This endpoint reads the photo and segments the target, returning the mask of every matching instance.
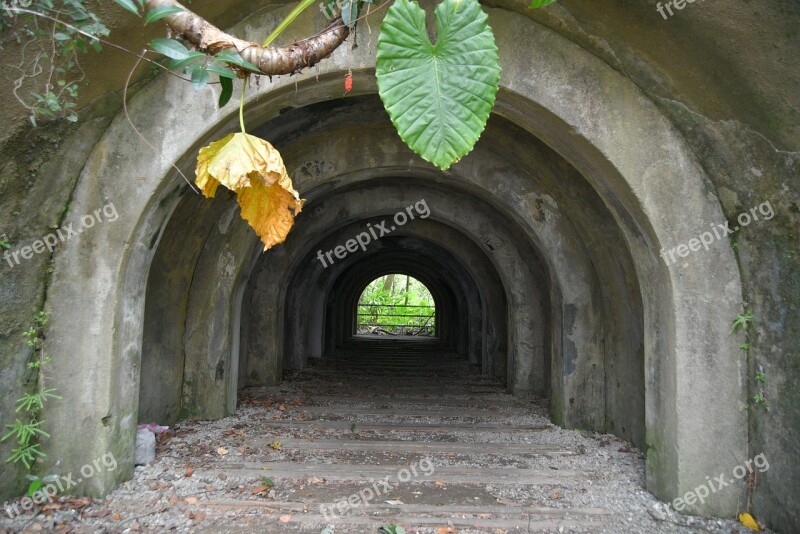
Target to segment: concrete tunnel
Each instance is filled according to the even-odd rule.
[[[445,173],[415,157],[398,137],[375,92],[374,43],[358,47],[346,60],[333,58],[302,80],[279,80],[247,93],[248,130],[278,147],[296,187],[307,203],[285,243],[266,252],[240,215],[234,196],[221,191],[210,201],[192,192],[172,165],[191,175],[196,149],[234,129],[237,119],[229,110],[216,111],[215,100],[183,97],[194,90],[161,76],[130,100],[129,113],[145,137],[164,150],[152,158],[119,116],[94,149],[73,199],[72,214],[119,197],[120,217],[134,225],[106,225],[68,242],[57,260],[48,299],[53,303],[52,340],[75,356],[67,364],[55,363],[59,391],[83,400],[77,417],[65,406],[54,406],[49,416],[61,437],[52,454],[66,465],[78,465],[97,451],[113,450],[124,469],[87,482],[95,493],[104,493],[131,473],[133,439],[137,422],[171,423],[183,418],[219,418],[236,411],[237,393],[242,387],[277,384],[285,371],[342,354],[371,341],[353,337],[353,315],[359,292],[375,277],[395,271],[417,277],[436,294],[439,332],[434,347],[470,362],[482,374],[502,379],[511,393],[534,393],[549,399],[552,420],[560,426],[612,432],[647,451],[647,489],[668,500],[696,486],[703,474],[723,471],[724,461],[709,444],[723,441],[744,456],[746,415],[738,408],[745,396],[743,370],[727,326],[743,298],[731,247],[716,247],[698,259],[691,273],[662,260],[658,252],[676,236],[692,235],[696,220],[722,220],[719,202],[706,191],[704,172],[683,138],[633,84],[593,56],[548,29],[531,32],[525,18],[506,11],[494,13],[504,74],[495,110],[474,152]],[[325,266],[317,252],[333,250],[387,220],[395,229]],[[723,515],[735,510],[738,493],[732,490],[696,512]],[[430,212],[397,225],[394,215],[422,202]],[[363,83],[344,99],[340,79],[350,69]],[[179,124],[164,123],[154,105],[184,118]],[[705,413],[716,425],[678,413]],[[83,388],[81,374],[91,375],[94,388]],[[723,274],[730,282],[721,289],[714,280]],[[76,302],[87,312],[70,318]],[[682,202],[667,201],[679,187]],[[732,385],[721,392],[713,385],[721,381]],[[79,437],[97,436],[88,447]],[[525,50],[541,51],[533,60]],[[74,272],[92,273],[76,280]]]
[[[607,429],[641,445],[644,441],[644,382],[642,302],[632,257],[624,247],[621,231],[595,192],[573,167],[535,138],[501,117],[493,119],[469,165],[459,169],[459,180],[408,167],[407,156],[377,98],[367,96],[313,105],[285,112],[259,129],[259,135],[271,136],[280,151],[298,161],[366,150],[370,168],[354,158],[327,183],[302,192],[308,203],[286,243],[262,255],[248,227],[238,224],[237,205],[231,194],[209,202],[194,194],[183,195],[153,257],[145,304],[139,420],[173,422],[183,415],[206,418],[221,417],[233,411],[238,387],[276,384],[285,370],[303,368],[311,359],[324,358],[366,341],[353,339],[354,304],[366,284],[383,273],[404,272],[423,280],[438,298],[441,315],[440,349],[455,351],[487,374],[503,378],[511,392],[533,392],[553,399],[553,419],[563,425]],[[317,252],[331,250],[376,225],[391,232],[332,264],[320,262]],[[224,261],[227,247],[253,252],[247,262],[234,266]],[[430,214],[398,225],[397,213],[414,213],[417,202],[427,207]],[[526,192],[515,205],[498,202],[496,191]],[[349,132],[371,131],[369,146]],[[207,350],[215,344],[230,341],[235,350]],[[187,356],[207,353],[214,360],[191,361]],[[518,211],[524,206],[529,213],[526,222]],[[302,167],[299,172],[311,176],[314,171]],[[236,306],[241,313],[222,313]],[[197,233],[198,219],[206,226]]]

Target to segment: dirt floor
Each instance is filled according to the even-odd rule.
[[[165,532],[240,533],[246,532],[339,534],[352,533],[466,533],[574,532],[585,533],[751,532],[731,519],[703,519],[675,514],[644,489],[644,458],[641,452],[612,435],[564,430],[549,424],[546,404],[540,399],[510,396],[496,380],[480,376],[464,362],[445,357],[399,355],[379,362],[365,356],[339,360],[290,373],[281,386],[243,390],[237,414],[218,421],[186,421],[159,435],[156,462],[135,469],[134,477],[103,500],[65,498],[12,519],[0,517],[0,532]]]

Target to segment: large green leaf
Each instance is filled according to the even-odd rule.
[[[418,5],[407,0],[396,0],[383,21],[378,42],[376,70],[379,93],[386,109],[400,136],[407,145],[424,159],[444,170],[471,151],[483,131],[495,101],[500,75],[498,53],[493,34],[478,0],[445,0],[435,8],[436,43],[431,43],[426,30],[425,13]]]

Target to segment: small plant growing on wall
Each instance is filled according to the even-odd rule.
[[[759,370],[756,372],[755,377],[756,393],[753,395],[750,407],[763,407],[767,410],[769,410],[769,404],[766,398],[765,392],[766,376],[761,365],[759,365]]]
[[[32,349],[34,357],[28,364],[28,369],[36,373],[36,387],[34,392],[25,394],[17,400],[16,419],[14,423],[5,425],[8,431],[0,440],[5,441],[13,438],[16,442],[16,446],[12,451],[6,462],[13,463],[21,463],[30,471],[38,458],[42,458],[46,454],[42,451],[40,439],[50,437],[41,427],[44,422],[40,417],[45,405],[50,399],[59,398],[55,393],[55,389],[45,387],[45,380],[44,367],[52,361],[45,351],[45,339],[44,330],[49,319],[49,313],[42,311],[36,315],[31,326],[24,334],[28,347]]]
[[[745,311],[734,318],[732,322],[732,326],[730,332],[734,334],[737,330],[742,332],[745,334],[745,338],[748,339],[749,337],[749,331],[752,326],[754,319],[751,311]]]
[[[731,328],[730,333],[733,334],[740,331],[745,335],[745,342],[740,345],[740,349],[746,352],[750,350],[750,330],[753,324],[754,319],[751,311],[742,311],[744,312],[734,317]]]
[[[733,319],[730,333],[742,332],[745,337],[745,342],[740,345],[740,349],[749,354],[751,346],[751,330],[754,324],[754,318],[752,312],[745,310]],[[766,376],[763,369],[759,364],[758,369],[754,377],[754,393],[746,405],[747,409],[759,407],[763,407],[768,410],[770,405],[765,395],[765,390]]]

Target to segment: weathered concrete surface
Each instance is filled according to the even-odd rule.
[[[796,391],[798,372],[789,365],[790,355],[796,353],[796,336],[791,334],[795,309],[790,305],[799,271],[796,254],[797,218],[792,209],[797,206],[795,155],[776,151],[757,134],[748,131],[748,125],[768,134],[779,147],[784,147],[797,123],[793,119],[791,88],[796,88],[796,69],[775,65],[776,57],[786,62],[797,61],[797,54],[769,54],[776,48],[785,50],[796,41],[796,34],[769,30],[790,24],[795,3],[771,2],[756,15],[742,12],[741,7],[732,2],[692,6],[699,18],[688,18],[689,10],[670,21],[648,18],[647,13],[653,14],[652,6],[622,6],[599,10],[594,2],[576,2],[563,2],[561,7],[532,15],[558,28],[625,74],[642,88],[666,94],[665,109],[672,106],[669,100],[687,100],[694,111],[666,111],[686,136],[694,141],[705,137],[703,143],[692,143],[710,179],[709,192],[716,186],[725,209],[725,217],[736,216],[740,207],[749,209],[747,194],[751,178],[746,177],[752,161],[767,179],[758,181],[765,196],[780,194],[786,200],[775,221],[781,221],[781,232],[766,229],[778,226],[753,226],[747,230],[753,250],[739,260],[745,285],[745,300],[758,307],[756,317],[768,317],[769,323],[760,333],[766,342],[761,349],[755,342],[750,367],[761,363],[767,367],[767,394],[775,400],[771,414],[753,416],[755,444],[761,439],[773,457],[780,457],[783,469],[774,469],[763,479],[766,484],[756,491],[756,502],[777,524],[796,525],[797,520],[790,508],[782,504],[783,496],[797,494],[797,463],[793,454],[786,454],[798,440],[797,403],[792,402],[792,391]],[[697,397],[677,388],[678,382],[671,382],[671,370],[680,365],[659,356],[672,354],[674,347],[667,343],[658,346],[654,333],[669,337],[671,328],[683,328],[669,319],[673,313],[690,321],[708,319],[708,327],[721,331],[737,311],[730,306],[710,315],[647,307],[644,312],[646,340],[643,358],[648,354],[659,354],[658,362],[649,361],[647,387],[654,397],[647,401],[651,428],[676,428],[678,414],[692,412],[692,406],[673,406],[659,414],[653,409],[677,397],[699,401]],[[681,296],[672,294],[655,260],[651,263],[638,261],[635,267],[640,280],[646,280],[647,301],[666,303]],[[651,477],[656,473],[694,472],[700,481],[713,472],[715,465],[706,470],[662,462],[660,453],[671,450],[671,445],[657,439],[652,441],[654,456]],[[693,236],[710,222],[723,219],[712,215],[697,217],[661,240],[664,245],[672,246]],[[567,155],[570,141],[559,126],[543,120],[547,132],[537,131],[534,124],[524,126]],[[724,28],[724,35],[736,35],[736,46],[720,47],[697,46],[698,41],[718,34],[709,28]],[[627,238],[627,245],[644,257],[662,246],[645,239]],[[595,171],[609,171],[582,160],[574,154],[567,157],[587,176],[593,176]],[[744,125],[715,123],[698,115],[696,123],[690,119],[695,110],[714,118],[738,116]],[[677,197],[676,191],[666,187],[651,191],[649,203],[660,202]],[[297,96],[288,91],[274,99],[277,104],[295,104],[309,98],[308,92]],[[654,166],[651,173],[640,173],[649,181],[661,181],[674,186],[675,177],[665,179],[660,167]],[[688,355],[696,347],[704,347],[704,338],[686,338],[687,344],[680,349]],[[690,368],[678,378],[682,381],[707,374],[708,368]],[[638,121],[639,115],[625,115],[614,129],[623,131]],[[619,205],[612,205],[622,225],[628,227],[632,224]],[[715,442],[728,442],[718,435],[715,440],[697,444],[699,449],[714,451]],[[761,43],[761,35],[771,35],[774,47],[749,45],[745,43]],[[205,128],[189,119],[180,125],[201,133]],[[709,289],[698,294],[703,298],[715,298],[715,285],[706,283]],[[722,409],[737,403],[714,397],[713,402]],[[641,145],[621,143],[619,150],[641,151]],[[695,429],[687,429],[677,439],[693,441]],[[673,481],[652,479],[651,483],[669,490]],[[747,33],[754,17],[758,19],[757,27],[768,31]],[[605,187],[598,187],[605,202],[614,203]],[[618,20],[624,20],[624,36],[614,30]],[[729,76],[739,72],[742,83],[731,83]],[[789,280],[785,289],[774,286],[778,279]],[[638,206],[638,200],[629,198],[625,202],[628,208]],[[535,47],[519,52],[530,60],[530,50],[548,50]],[[763,269],[766,257],[775,262],[771,269]],[[655,226],[668,225],[666,219],[651,221]],[[715,303],[701,300],[697,303],[709,309]],[[130,143],[130,137],[119,137],[118,144]],[[715,351],[738,354],[734,347]],[[167,171],[163,166],[151,176],[160,176]],[[528,73],[542,71],[527,63]],[[692,480],[685,480],[681,487],[691,488]],[[660,391],[653,391],[657,384],[668,386]],[[340,67],[347,67],[343,57],[337,61]],[[188,147],[175,150],[175,159]],[[706,265],[705,270],[718,274],[716,269]],[[709,419],[719,420],[718,413],[711,413]],[[637,31],[637,25],[644,25],[647,31]],[[782,291],[790,297],[775,298]],[[629,132],[630,137],[639,137],[638,132]],[[753,207],[762,201],[753,197]],[[741,61],[741,67],[735,64],[733,57]],[[97,416],[106,416],[99,407]],[[609,94],[618,93],[615,89],[608,88]],[[727,132],[717,136],[715,129]],[[724,147],[737,147],[729,152]],[[94,290],[87,286],[85,294]],[[600,125],[606,122],[595,117]],[[207,110],[214,104],[209,100]],[[741,49],[751,51],[743,55]]]
[[[800,153],[778,150],[769,140],[739,123],[723,121],[715,122],[695,114],[675,102],[659,102],[692,143],[717,187],[725,218],[732,229],[739,226],[733,237],[738,262],[743,275],[744,302],[755,317],[755,329],[747,340],[740,333],[735,337],[742,342],[749,341],[748,364],[748,403],[752,406],[749,413],[750,457],[763,453],[769,459],[770,469],[759,475],[759,486],[753,493],[755,510],[770,519],[775,527],[787,532],[800,529],[800,512],[794,503],[800,492],[800,409],[800,371],[797,355],[800,350]],[[741,227],[738,218],[743,212],[751,215],[754,208],[759,219]],[[766,406],[753,401],[754,396],[764,393]],[[764,373],[765,381],[762,391],[756,378],[757,373]]]
[[[0,403],[0,424],[13,423],[17,399],[34,387],[35,377],[27,368],[31,355],[22,333],[30,327],[34,317],[42,308],[52,270],[52,256],[47,250],[26,260],[19,253],[21,249],[51,233],[60,226],[79,175],[87,157],[118,107],[100,102],[96,109],[84,116],[84,123],[77,128],[60,124],[34,131],[22,131],[4,147],[0,176],[0,239],[8,240],[10,260],[4,257],[0,265],[0,388],[3,393]],[[12,441],[0,442],[0,459],[3,463],[3,476],[0,482],[0,501],[13,496],[27,483],[24,470],[5,462],[13,447]]]
[[[150,269],[144,315],[144,329],[148,334],[142,338],[142,355],[138,417],[139,422],[169,425],[177,421],[181,415],[185,354],[184,335],[189,294],[194,271],[185,269],[185,265],[195,265],[211,230],[216,225],[230,195],[221,192],[215,202],[208,202],[195,194],[185,194],[172,215],[173,220],[183,221],[190,231],[176,225],[167,225],[159,242],[159,249],[170,250],[170,254],[156,254]]]
[[[238,204],[231,198],[207,240],[193,272],[192,286],[189,290],[190,297],[187,306],[185,341],[186,358],[184,368],[182,410],[185,417],[208,419],[220,418],[235,411],[238,386],[238,354],[235,348],[240,327],[235,308],[240,307],[242,291],[250,272],[254,247],[252,230],[242,222]]]
[[[568,123],[604,155],[599,159],[587,145],[580,150],[575,138],[553,137],[547,142],[576,166],[599,191],[620,191],[616,198],[629,214],[612,207],[626,233],[640,279],[649,281],[642,288],[644,298],[646,379],[658,389],[647,400],[648,457],[651,467],[649,485],[658,496],[679,495],[697,486],[710,470],[725,471],[714,446],[722,440],[745,455],[747,439],[731,430],[725,438],[709,431],[704,419],[685,415],[704,412],[717,422],[726,418],[736,427],[746,420],[742,403],[745,388],[744,361],[723,323],[725,317],[735,315],[741,306],[739,279],[730,248],[719,246],[712,253],[694,257],[693,270],[683,270],[674,264],[665,268],[648,247],[660,248],[671,242],[681,242],[698,233],[697,224],[721,218],[720,209],[705,192],[707,180],[686,143],[650,105],[635,106],[647,99],[615,75],[594,65],[595,58],[573,57],[570,66],[534,81],[523,73],[522,58],[529,57],[524,70],[545,71],[553,59],[538,55],[532,61],[527,51],[557,47],[553,34],[502,35],[510,40],[505,48],[500,41],[501,58],[511,91],[530,92],[536,101]],[[519,123],[545,139],[551,127],[547,114],[534,116],[535,108]],[[720,513],[734,508],[739,496],[732,490],[704,508]],[[647,220],[625,221],[641,207],[648,213]],[[709,396],[708,391],[718,381],[728,384],[725,390]],[[681,199],[680,208],[661,201],[673,195]],[[619,190],[617,179],[628,176],[630,189]],[[499,114],[510,116],[516,110],[500,106]],[[571,88],[567,91],[550,92],[552,86]],[[606,100],[606,95],[614,95],[615,105]],[[720,277],[725,281],[722,287],[714,281]],[[505,59],[503,50],[515,59]],[[607,168],[611,161],[616,169]]]

